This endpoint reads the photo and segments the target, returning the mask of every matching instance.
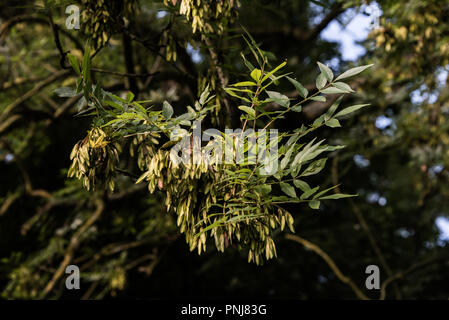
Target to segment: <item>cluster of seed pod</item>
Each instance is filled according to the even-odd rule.
[[[139,167],[145,165],[145,172],[136,182],[147,181],[149,192],[154,193],[158,189],[164,192],[166,196],[165,204],[168,210],[177,214],[177,223],[181,233],[184,233],[191,251],[196,249],[199,254],[206,249],[207,234],[214,238],[217,250],[223,252],[227,247],[235,245],[239,248],[248,250],[248,260],[260,264],[264,258],[269,259],[276,256],[275,244],[271,236],[273,230],[279,227],[283,230],[286,225],[293,231],[293,218],[287,211],[268,205],[261,204],[262,198],[259,204],[255,204],[250,208],[243,204],[247,199],[236,199],[239,194],[246,193],[245,186],[228,184],[229,178],[228,174],[229,170],[237,170],[236,165],[208,163],[204,161],[185,163],[177,163],[171,160],[169,149],[159,148],[156,152],[155,145],[142,138],[138,138],[144,144],[137,146]],[[238,203],[242,203],[241,207],[236,206],[230,211],[225,209],[228,203]],[[252,195],[256,192],[252,190]]]
[[[99,128],[94,128],[89,131],[87,136],[82,140],[75,144],[70,155],[72,162],[68,172],[68,177],[75,177],[83,180],[83,184],[87,190],[95,189],[97,183],[100,181],[113,192],[115,184],[114,181],[116,163],[119,161],[119,154],[122,148],[118,142],[111,142],[105,132]]]
[[[82,16],[82,26],[84,26],[84,30],[92,39],[92,45],[96,48],[101,47],[108,39],[110,35],[118,31],[119,26],[123,24],[123,21],[117,19],[122,18],[126,18],[134,9],[137,3],[136,0],[78,0],[84,8],[81,10]]]
[[[176,5],[179,1],[180,5],[180,14],[184,15],[188,21],[190,21],[194,34],[195,32],[206,33],[216,33],[221,34],[224,29],[224,24],[232,19],[234,15],[234,10],[238,5],[238,0],[232,0],[207,1],[195,0],[164,0],[164,5]]]

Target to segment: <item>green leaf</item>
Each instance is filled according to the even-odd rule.
[[[232,96],[244,101],[251,103],[249,102],[252,102],[248,99],[244,97],[238,95],[230,88],[224,88],[225,92]]]
[[[262,185],[258,185],[254,188],[262,195],[266,195],[270,194],[271,190],[271,185],[269,184],[260,184]]]
[[[290,102],[289,98],[286,96],[274,91],[269,91],[267,90],[266,92],[271,99],[273,101],[277,103],[282,106],[287,108],[289,106]]]
[[[110,121],[101,126],[102,127],[106,127],[111,125],[115,123],[122,122],[123,124],[123,119],[114,119]]]
[[[347,93],[347,91],[339,89],[340,88],[331,87],[329,87],[324,89],[320,92],[326,94],[334,94]]]
[[[240,54],[243,60],[246,67],[251,71],[252,71],[256,68],[248,61],[243,53],[244,52],[240,52]]]
[[[119,110],[123,110],[124,109],[123,105],[120,104],[112,101],[104,100],[104,103],[110,106]]]
[[[283,170],[288,164],[290,160],[292,153],[294,149],[295,145],[292,145],[286,153],[281,161],[280,166],[281,170]]]
[[[128,91],[126,97],[127,102],[132,102],[135,96],[134,93],[133,93],[130,91]]]
[[[233,86],[238,87],[247,86],[256,86],[258,85],[254,82],[250,81],[244,81],[242,82],[241,82],[234,84],[230,85]]]
[[[333,186],[327,189],[321,191],[314,195],[313,199],[318,199],[323,195],[334,189],[338,187],[340,185],[336,185],[334,186]]]
[[[68,60],[72,67],[79,76],[81,73],[81,72],[77,58],[73,55],[69,53],[67,56]]]
[[[349,85],[343,82],[336,82],[331,85],[337,88],[346,92],[346,93],[350,93],[355,92]]]
[[[332,82],[334,76],[332,70],[327,66],[319,62],[317,62],[317,63],[322,74],[324,74],[324,75],[328,82]]]
[[[292,107],[291,110],[295,112],[301,112],[302,110],[302,106],[300,105],[296,105]]]
[[[286,78],[294,85],[297,90],[299,94],[302,98],[306,98],[308,94],[308,91],[302,84],[295,80],[287,76]]]
[[[259,82],[260,78],[261,78],[262,72],[261,70],[256,68],[256,69],[253,70],[250,75],[252,79],[253,79],[258,82]]]
[[[369,105],[370,104],[360,104],[358,105],[354,105],[344,109],[339,112],[334,116],[336,117],[340,117],[349,114],[358,110]]]
[[[57,96],[62,97],[72,97],[76,95],[77,94],[75,90],[71,88],[67,87],[60,87],[62,88],[58,88],[53,91]]]
[[[167,101],[164,101],[163,104],[162,110],[162,114],[166,119],[170,119],[174,113],[173,108]]]
[[[340,96],[331,106],[324,115],[324,120],[326,121],[331,118],[334,113],[340,104],[343,98],[343,96]]]
[[[345,72],[336,78],[336,81],[350,77],[354,76],[373,66],[373,64],[368,65],[362,66],[361,66],[350,69]]]
[[[326,151],[327,151],[327,146],[323,146],[323,147],[318,148],[312,152],[304,159],[303,160],[304,162],[310,160],[314,159],[315,158],[322,153]]]
[[[346,146],[341,145],[339,146],[328,146],[326,147],[326,151],[330,152],[342,149],[346,147]]]
[[[298,153],[295,157],[292,164],[292,167],[302,164],[303,161],[306,161],[308,155],[317,149],[319,146],[324,140],[319,141],[319,142],[314,145],[313,146],[313,142],[316,140],[314,139],[308,143],[301,152]]]
[[[206,102],[209,95],[209,86],[207,86],[201,94],[200,96],[199,103],[202,105],[204,105]]]
[[[341,125],[338,120],[334,118],[335,119],[331,119],[325,122],[325,125],[332,128],[339,127],[341,127]]]
[[[318,90],[320,90],[326,85],[327,81],[327,80],[324,74],[322,73],[320,73],[316,79],[316,86]]]
[[[248,93],[252,94],[254,92],[252,91],[251,90],[246,88],[242,89],[238,88],[227,88],[224,90],[229,90],[233,92],[241,92]]]
[[[305,192],[309,192],[311,189],[309,185],[304,181],[297,179],[296,178],[293,182],[294,186],[300,189],[305,193]]]
[[[302,176],[308,176],[313,175],[318,173],[324,168],[327,158],[323,158],[315,161],[311,163],[308,167],[301,175]]]
[[[310,208],[314,209],[315,210],[319,209],[320,205],[320,201],[314,200],[309,202],[308,203]]]
[[[247,106],[243,106],[243,105],[238,107],[239,109],[245,112],[251,116],[253,117],[251,118],[255,118],[256,114],[256,111],[253,109]]]
[[[187,106],[188,113],[190,117],[190,119],[194,119],[196,116],[196,112],[191,106]]]
[[[316,127],[321,125],[324,121],[325,114],[322,115],[315,119],[313,123],[312,122],[312,127]]]
[[[84,96],[82,96],[77,102],[75,105],[75,109],[77,110],[77,112],[83,111],[82,110],[87,104],[87,102]]]
[[[291,197],[296,198],[296,193],[294,187],[287,183],[283,182],[281,182],[280,185],[281,190],[286,194]]]
[[[90,82],[90,70],[91,66],[90,55],[90,48],[89,44],[88,44],[85,49],[82,66],[82,75],[84,80],[86,84],[89,84]]]
[[[326,102],[326,98],[323,96],[314,96],[316,97],[311,97],[310,100],[315,101],[322,102]]]
[[[271,71],[264,76],[261,81],[262,83],[271,76],[277,71],[286,65],[286,62],[285,61],[279,65]]]
[[[317,191],[318,191],[319,187],[319,186],[315,187],[315,188],[305,191],[300,197],[301,200],[304,200],[308,198],[312,195]]]
[[[352,197],[359,196],[356,194],[352,195],[348,194],[341,194],[337,193],[339,194],[334,194],[322,197],[320,197],[321,200],[325,200],[336,199]]]

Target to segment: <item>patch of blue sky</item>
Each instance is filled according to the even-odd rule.
[[[393,124],[393,119],[390,118],[384,115],[381,115],[377,117],[375,121],[375,125],[378,129],[383,130],[387,128]]]
[[[188,42],[186,50],[189,55],[194,63],[199,63],[203,61],[203,57],[200,53],[200,50],[198,49],[196,49],[189,43]]]
[[[378,19],[382,13],[380,7],[376,2],[373,2],[369,5],[364,5],[358,12],[354,9],[347,10],[343,17],[345,21],[345,17],[349,17],[349,22],[344,25],[336,20],[332,21],[321,33],[321,37],[325,40],[339,43],[341,47],[342,58],[347,61],[354,61],[361,57],[367,50],[357,42],[365,40],[370,32],[377,24]]]
[[[357,154],[355,155],[354,155],[353,159],[356,164],[359,168],[365,168],[369,166],[370,165],[370,161],[363,156],[364,155]]]
[[[438,242],[439,245],[443,245],[444,242],[449,242],[449,218],[441,216],[437,218],[436,217],[435,223],[440,233],[439,235]]]
[[[435,75],[437,84],[437,90],[431,92],[427,92],[429,91],[426,85],[422,85],[417,89],[411,92],[410,96],[412,104],[421,104],[425,102],[431,104],[436,102],[438,98],[439,91],[438,89],[444,87],[446,84],[447,79],[449,75],[449,71],[447,70],[448,66],[444,68],[440,68],[437,70]]]
[[[160,19],[164,18],[168,13],[168,12],[164,10],[161,10],[157,12],[156,17]]]
[[[378,192],[371,192],[367,195],[366,199],[369,203],[373,204],[377,204],[381,206],[385,206],[387,203],[387,199],[379,194]]]

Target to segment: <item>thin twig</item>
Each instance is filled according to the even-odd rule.
[[[443,260],[449,259],[449,257],[447,256],[442,256],[444,257],[440,257],[428,259],[414,264],[406,270],[405,271],[401,271],[391,276],[384,281],[381,286],[380,293],[380,300],[385,300],[386,296],[386,287],[394,281],[404,277],[408,274],[418,269],[436,262]]]
[[[368,224],[359,208],[351,198],[347,198],[353,212],[362,228],[365,232],[369,240],[370,244],[381,264],[388,276],[392,276],[393,274],[392,270],[386,260]],[[341,193],[340,188],[338,187],[338,155],[333,160],[332,174],[333,184],[337,186],[334,190],[335,193]],[[401,295],[398,287],[395,284],[395,293],[397,299],[401,299]]]
[[[97,199],[96,204],[96,210],[80,228],[75,233],[72,237],[69,244],[65,254],[63,260],[54,274],[52,278],[47,284],[43,290],[41,294],[40,298],[43,299],[49,294],[56,284],[59,279],[64,273],[66,268],[70,263],[73,257],[74,253],[80,242],[79,241],[80,237],[87,231],[89,227],[97,221],[104,209],[104,201],[100,199]]]
[[[158,74],[158,72],[150,73],[144,73],[140,74],[134,73],[124,73],[107,70],[106,70],[99,68],[91,68],[91,70],[95,72],[113,75],[120,77],[129,77],[144,78],[151,77],[157,74]]]
[[[319,247],[313,243],[297,235],[287,234],[286,237],[288,239],[296,242],[313,251],[321,257],[325,261],[335,274],[339,280],[348,285],[349,285],[354,292],[360,299],[365,300],[370,300],[357,286],[350,278],[344,275],[330,256]]]
[[[61,70],[51,75],[46,79],[36,84],[33,89],[30,90],[10,104],[6,107],[0,115],[0,123],[3,122],[12,110],[30,98],[39,93],[41,89],[62,78],[71,73],[71,70]]]

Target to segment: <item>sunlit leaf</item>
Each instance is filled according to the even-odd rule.
[[[375,64],[368,64],[370,65],[366,65],[353,68],[348,70],[336,78],[336,81],[354,76],[373,66]]]

